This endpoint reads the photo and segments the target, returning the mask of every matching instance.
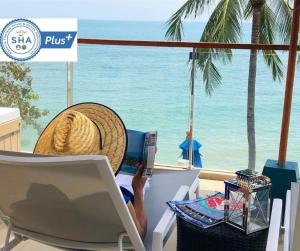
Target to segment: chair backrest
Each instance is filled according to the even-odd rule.
[[[292,182],[291,185],[291,201],[290,222],[290,250],[295,251],[296,251],[300,250],[300,200],[299,196],[300,192],[300,183]]]
[[[300,183],[292,182],[291,185],[291,190],[288,190],[286,194],[286,202],[284,222],[284,233],[283,250],[286,251],[296,251],[300,250],[300,242],[299,238],[296,237],[300,235],[300,200],[299,196],[300,192]]]
[[[10,218],[10,222],[14,227],[49,237],[78,242],[114,244],[118,242],[118,238],[121,233],[127,233],[131,243],[137,250],[144,250],[143,245],[128,209],[124,202],[119,188],[116,183],[107,156],[91,156],[39,157],[25,154],[21,157],[17,154],[9,153],[5,155],[0,155],[0,209],[2,214]]]

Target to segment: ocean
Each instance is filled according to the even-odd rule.
[[[191,49],[146,47],[78,45],[78,62],[74,64],[74,103],[85,102],[97,102],[110,107],[118,113],[124,122],[127,128],[144,131],[158,130],[158,149],[155,163],[166,164],[176,164],[180,153],[178,146],[185,138],[185,133],[188,128],[189,104],[189,81],[190,75],[188,61],[188,55]],[[194,136],[203,146],[201,150],[203,166],[209,169],[236,170],[247,168],[248,158],[248,151],[246,119],[247,89],[249,50],[234,50],[231,64],[218,61],[217,65],[222,77],[222,85],[216,89],[212,96],[207,96],[204,90],[201,72],[197,72],[195,96],[195,109]],[[256,95],[256,118],[257,170],[262,170],[266,159],[277,159],[278,154],[285,82],[285,78],[281,82],[274,82],[270,71],[267,67],[263,58],[258,56]],[[34,104],[43,109],[49,109],[49,115],[39,120],[44,127],[57,113],[66,108],[67,102],[66,63],[30,63],[32,71],[33,89],[40,95],[40,100]],[[80,38],[124,39],[133,40],[165,40],[166,25],[162,22],[104,21],[79,21],[78,33]],[[288,147],[287,160],[300,162],[300,77],[297,71],[295,82]],[[32,151],[39,134],[28,126],[22,129],[22,150]],[[198,41],[204,26],[204,23],[186,23],[184,41]],[[243,26],[243,36],[240,41],[250,42],[250,25],[246,23]],[[284,76],[286,73],[288,53],[278,51],[284,65]]]

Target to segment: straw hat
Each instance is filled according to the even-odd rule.
[[[121,165],[125,156],[127,145],[127,138],[126,129],[120,117],[111,109],[103,105],[95,103],[82,103],[70,107],[58,114],[46,127],[39,138],[35,146],[34,153],[39,154],[62,155],[84,155],[97,154],[106,155],[110,161],[113,170],[116,174]]]

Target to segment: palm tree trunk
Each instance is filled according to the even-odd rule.
[[[248,168],[252,170],[256,169],[255,168],[256,156],[255,129],[255,90],[256,78],[257,56],[257,50],[251,50],[250,58],[249,63],[248,88],[247,114],[247,125],[248,147]],[[252,24],[251,43],[256,45],[259,41],[259,27],[261,18],[261,14],[262,8],[266,0],[250,0],[253,8],[253,17]]]

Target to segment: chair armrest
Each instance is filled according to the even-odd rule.
[[[199,197],[199,178],[197,177],[194,181],[192,185],[190,187],[189,192],[188,199],[191,200],[193,199],[193,195],[196,195],[196,197]]]
[[[279,235],[281,226],[282,203],[282,200],[280,199],[274,199],[273,202],[272,214],[271,215],[269,231],[267,241],[266,251],[271,251],[278,250]]]
[[[289,251],[290,247],[290,228],[291,210],[291,190],[287,190],[286,195],[285,216],[284,214],[284,236],[283,247],[283,251]]]
[[[176,218],[174,212],[169,208],[167,208],[160,220],[156,226],[153,232],[152,246],[152,250],[159,251],[163,250],[163,245],[164,239],[175,222]],[[189,187],[187,186],[181,186],[172,200],[183,200],[189,192]]]

